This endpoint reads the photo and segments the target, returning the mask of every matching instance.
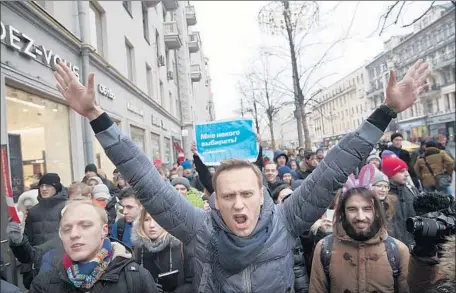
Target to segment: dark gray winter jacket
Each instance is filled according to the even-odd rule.
[[[388,117],[381,116],[380,129],[367,121],[354,133],[347,134],[328,154],[325,158],[289,199],[280,205],[274,205],[271,198],[265,197],[261,217],[266,209],[268,216],[272,217],[272,230],[261,251],[253,262],[240,273],[220,279],[213,276],[214,268],[214,259],[208,248],[208,244],[213,237],[215,222],[211,213],[195,207],[163,180],[148,158],[129,138],[122,134],[117,126],[113,124],[108,115],[105,113],[90,123],[97,138],[105,150],[109,158],[137,192],[137,196],[146,210],[164,229],[183,242],[188,253],[195,259],[193,268],[194,272],[193,286],[195,292],[203,293],[266,292],[294,292],[293,252],[297,237],[310,227],[326,210],[333,198],[333,192],[345,183],[349,174],[353,172],[363,159],[367,158],[389,122]],[[216,282],[221,285],[221,289],[216,289]],[[383,115],[378,110],[376,116]],[[216,228],[224,230],[223,226]]]

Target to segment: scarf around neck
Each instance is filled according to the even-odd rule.
[[[112,245],[109,239],[107,237],[103,243],[102,247],[93,260],[86,263],[76,263],[71,260],[67,253],[64,254],[63,259],[63,264],[68,277],[72,284],[77,288],[90,289],[96,283],[106,270],[110,263],[112,259],[113,253]]]
[[[214,196],[211,197],[211,211],[214,228],[214,236],[209,244],[212,255],[213,253],[214,263],[231,276],[239,273],[251,264],[252,264],[262,250],[266,242],[269,238],[272,232],[272,224],[273,210],[274,206],[269,195],[265,188],[264,201],[256,227],[249,237],[239,237],[231,232],[224,222],[219,211],[215,209],[214,200]],[[216,269],[216,278],[222,277]]]

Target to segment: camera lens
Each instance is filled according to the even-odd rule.
[[[423,219],[420,217],[411,217],[406,220],[406,229],[409,233],[416,234],[422,234],[419,232],[422,232],[423,228]]]

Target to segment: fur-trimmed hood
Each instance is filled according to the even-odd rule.
[[[17,209],[21,211],[25,209],[26,208],[30,208],[38,204],[38,193],[39,193],[37,189],[34,189],[24,192],[19,196],[17,204]],[[27,205],[32,205],[26,207],[25,204],[27,201]]]
[[[154,241],[148,238],[143,237],[138,233],[138,229],[140,224],[139,221],[139,216],[133,223],[131,234],[131,240],[134,247],[145,248],[147,251],[156,253],[161,251],[165,248],[169,246],[174,247],[181,245],[181,241],[176,238],[170,234],[166,232],[166,235]]]
[[[444,279],[446,283],[452,284],[453,288],[456,284],[456,255],[456,240],[455,236],[451,236],[443,246],[443,254],[440,260],[439,268],[439,272]]]

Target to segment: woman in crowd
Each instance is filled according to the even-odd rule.
[[[376,168],[372,183],[372,190],[375,192],[376,196],[380,201],[385,209],[385,213],[387,221],[387,229],[389,233],[393,229],[394,225],[392,225],[393,217],[395,213],[395,210],[397,202],[397,197],[393,194],[389,194],[390,187],[389,180],[387,176],[379,170]]]
[[[181,242],[166,231],[150,216],[145,209],[142,209],[140,216],[134,221],[131,238],[135,251],[136,261],[150,272],[156,283],[162,285],[164,292],[183,293],[192,293],[192,285],[191,287],[192,278],[190,258],[188,258]],[[165,277],[159,277],[164,274],[168,275]]]

